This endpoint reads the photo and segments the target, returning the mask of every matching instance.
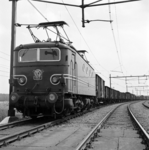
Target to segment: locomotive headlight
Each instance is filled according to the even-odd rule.
[[[60,82],[60,78],[56,76],[54,76],[53,78],[52,76],[52,81],[54,84],[58,84]]]
[[[16,102],[18,101],[19,97],[17,93],[12,93],[10,99],[11,97],[11,102],[15,103]]]
[[[15,101],[17,99],[16,95],[12,95],[11,98],[12,101]]]
[[[58,97],[56,93],[49,93],[48,98],[48,102],[51,103],[55,103],[57,101]]]
[[[18,77],[18,82],[20,85],[24,85],[26,82],[26,78],[24,77],[20,77],[19,79]]]

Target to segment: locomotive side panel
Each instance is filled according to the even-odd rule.
[[[77,77],[78,93],[79,95],[83,95],[94,96],[96,95],[95,78],[95,73],[93,68],[81,57],[84,57],[79,55],[79,54],[76,54],[77,70]]]
[[[65,78],[66,80],[68,91],[68,93],[78,94],[78,89],[77,78],[77,74],[78,70],[77,67],[78,69],[76,57],[76,52],[71,50],[72,49],[68,49],[68,73]]]

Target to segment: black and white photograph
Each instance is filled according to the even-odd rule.
[[[5,150],[149,150],[149,0],[41,0],[2,0],[0,7],[0,149]]]

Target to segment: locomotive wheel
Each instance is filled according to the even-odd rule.
[[[81,111],[83,108],[82,104],[80,100],[78,100],[78,102],[77,100],[75,104],[76,110],[77,113],[81,112]]]

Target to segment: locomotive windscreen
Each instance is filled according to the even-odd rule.
[[[40,49],[40,60],[43,61],[59,61],[60,59],[60,50],[57,48],[42,48],[44,49]]]
[[[21,49],[18,53],[18,58],[19,62],[29,62],[44,61],[60,61],[61,57],[59,56],[61,56],[61,52],[59,48],[58,48],[52,47],[54,48],[42,48],[38,49],[40,48],[28,49]]]
[[[37,49],[21,49],[18,54],[19,56],[19,62],[32,62],[37,61]]]

